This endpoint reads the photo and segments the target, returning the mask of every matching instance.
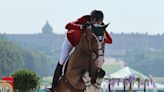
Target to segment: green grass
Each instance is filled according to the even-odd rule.
[[[106,74],[110,74],[115,72],[121,69],[121,66],[116,64],[104,64],[102,67],[104,71],[105,69]]]
[[[155,82],[159,83],[163,83],[164,85],[164,77],[154,77],[153,80],[154,78]]]

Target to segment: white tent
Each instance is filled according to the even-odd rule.
[[[140,78],[147,79],[148,77],[137,71],[127,66],[128,67],[125,67],[118,71],[114,73],[110,74],[110,78],[128,78],[130,76],[135,76],[135,78]]]
[[[141,84],[140,89],[138,87],[138,83],[136,82],[134,82],[133,89],[134,89],[138,90],[144,89],[144,84],[141,83],[145,82],[143,81],[145,80],[149,80],[146,85],[146,89],[157,90],[164,90],[164,85],[159,83],[155,83],[154,80],[152,85],[150,79],[152,78],[149,78],[141,73],[127,66],[128,67],[125,67],[111,74],[110,73],[110,78],[108,79],[112,79],[113,82],[111,84],[112,89],[114,88],[115,90],[122,89],[123,89],[123,84],[123,80],[122,79],[126,79],[131,77],[129,76],[133,76],[135,77],[134,81],[136,81],[136,78],[139,78],[141,82],[140,82],[142,85]],[[106,77],[106,79],[107,80],[103,81],[102,86],[102,88],[107,90],[108,89],[109,81]],[[122,80],[122,81],[119,80],[118,82],[117,79],[121,79]],[[121,83],[118,85],[119,81]]]

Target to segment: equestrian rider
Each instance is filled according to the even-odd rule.
[[[88,22],[90,22],[94,24],[104,25],[103,20],[104,16],[102,11],[98,10],[93,10],[90,15],[85,15],[75,21],[68,23],[65,28],[69,31],[67,31],[67,36],[65,37],[63,45],[61,51],[60,59],[55,70],[52,83],[52,87],[47,89],[51,92],[53,92],[55,88],[55,87],[57,84],[59,77],[61,76],[63,64],[64,64],[66,60],[69,55],[69,54],[73,47],[74,47],[79,43],[81,34],[83,30],[84,30],[89,26]],[[111,44],[112,43],[112,39],[107,31],[105,31],[105,43]]]

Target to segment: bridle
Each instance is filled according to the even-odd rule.
[[[98,46],[98,49],[94,50],[96,49],[93,49],[91,41],[93,40],[89,38],[87,34],[87,32],[86,32],[84,33],[83,34],[84,38],[87,40],[89,49],[89,52],[87,52],[92,58],[93,59],[89,61],[96,61],[99,57],[104,56],[104,51],[103,44],[105,40],[105,31],[102,36],[98,36],[94,34],[96,33],[92,32],[89,36],[93,36],[94,38],[94,40],[95,38]],[[68,80],[66,76],[62,75],[64,76],[61,77],[64,82],[65,83],[66,83],[69,88],[74,92],[83,91],[83,89],[80,89],[74,88]]]
[[[96,39],[97,45],[98,45],[98,49],[94,50],[92,47],[91,40],[93,40],[86,36],[88,35],[84,34],[85,37],[88,43],[89,51],[93,60],[95,60],[100,56],[104,56],[104,49],[102,44],[104,43],[105,39],[105,31],[104,34],[101,36],[96,36],[92,31],[91,36],[95,37],[93,38]],[[96,54],[96,52],[97,52],[97,53]]]

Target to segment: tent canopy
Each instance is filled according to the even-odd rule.
[[[142,78],[147,79],[148,77],[137,71],[127,66],[128,67],[125,67],[119,70],[118,71],[111,74],[110,73],[110,78],[128,78],[130,76],[134,76],[136,78]]]

